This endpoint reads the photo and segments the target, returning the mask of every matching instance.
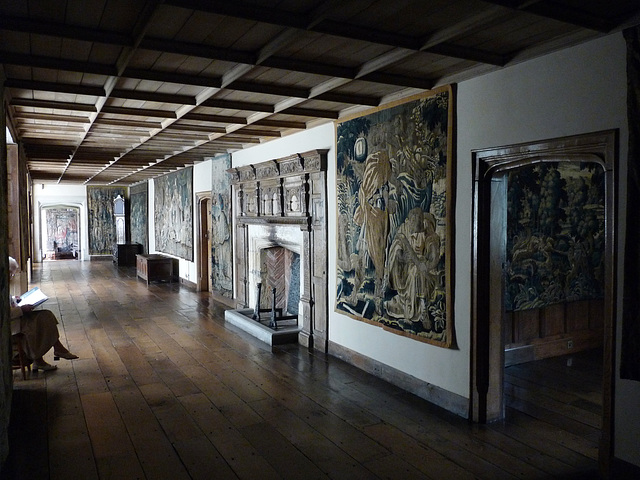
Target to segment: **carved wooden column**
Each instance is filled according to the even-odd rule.
[[[312,240],[309,225],[302,225],[301,229],[303,233],[303,243],[302,248],[304,252],[309,252],[310,254],[304,255],[301,259],[301,263],[304,263],[304,274],[301,280],[301,293],[300,297],[302,324],[302,329],[298,335],[300,344],[309,348],[314,348],[313,325],[314,316],[313,311],[313,302],[311,288],[311,274],[313,262],[311,251],[312,247]]]

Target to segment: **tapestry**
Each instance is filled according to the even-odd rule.
[[[130,187],[130,238],[132,243],[138,243],[142,245],[142,253],[148,253],[148,181]]]
[[[53,252],[67,254],[76,254],[79,248],[78,223],[78,210],[74,208],[49,208],[44,209],[46,226],[46,243],[43,248],[47,252]]]
[[[119,195],[126,199],[126,187],[94,186],[87,186],[88,221],[89,235],[89,251],[90,255],[112,255],[114,246],[116,239],[116,232],[114,212],[114,200]]]
[[[230,155],[215,156],[211,161],[212,169],[212,188],[211,192],[212,200],[211,210],[212,220],[211,242],[212,258],[211,272],[212,278],[212,290],[221,295],[228,298],[233,298],[233,256],[230,219],[231,215],[231,190],[230,177],[227,171],[231,166],[231,160]]]
[[[453,105],[452,87],[444,87],[337,123],[337,207],[338,211],[337,248],[337,290],[336,311],[412,338],[445,347],[453,344],[452,287],[453,163],[452,155]]]
[[[640,234],[640,216],[634,208],[640,204],[640,27],[637,26],[624,31],[627,47],[627,109],[629,133],[627,182],[626,215],[626,228],[625,243],[624,272],[623,312],[620,372],[620,378],[640,381],[640,250],[637,245]]]
[[[604,298],[605,214],[605,174],[601,165],[594,163],[557,163],[540,163],[519,168],[508,174],[507,199],[507,230],[505,303],[507,311],[518,311],[544,307],[555,303]]]
[[[193,261],[193,167],[189,167],[162,176],[154,179],[154,207],[155,247],[156,251],[165,253],[179,257],[189,261]]]

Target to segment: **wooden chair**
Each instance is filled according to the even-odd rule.
[[[16,352],[19,360],[19,364],[12,364],[12,369],[20,369],[22,372],[23,380],[26,380],[26,373],[27,369],[31,374],[31,361],[26,355],[24,348],[24,335],[21,333],[17,333],[19,334],[12,335],[12,344],[14,352]]]

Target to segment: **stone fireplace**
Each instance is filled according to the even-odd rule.
[[[229,169],[234,189],[235,222],[236,310],[227,312],[226,318],[237,320],[237,315],[251,319],[258,302],[258,283],[261,283],[260,310],[267,310],[273,307],[272,287],[276,288],[276,308],[280,308],[282,316],[294,318],[283,323],[297,326],[295,333],[300,344],[323,351],[327,350],[327,329],[328,307],[327,281],[326,174],[326,150],[315,150],[252,165]],[[254,330],[250,323],[246,331]]]

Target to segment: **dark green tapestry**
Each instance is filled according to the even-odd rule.
[[[233,298],[233,254],[231,232],[231,191],[230,178],[226,171],[231,167],[231,157],[228,153],[211,159],[212,171],[212,198],[211,213],[212,217],[211,236],[211,252],[212,256],[211,275],[213,291],[227,298]]]
[[[605,231],[604,170],[595,163],[540,163],[519,168],[508,176],[507,254],[506,289],[505,303],[507,310],[524,310],[542,307],[556,303],[599,298],[603,297]]]
[[[156,251],[165,253],[179,257],[189,261],[193,261],[193,167],[188,167],[154,179],[154,213],[155,247]]]
[[[112,255],[114,246],[116,239],[116,230],[114,212],[114,200],[119,194],[122,198],[126,198],[126,187],[87,186],[88,221],[89,235],[89,251],[90,255]]]
[[[130,234],[131,242],[143,245],[143,253],[148,253],[148,182],[146,182],[130,187]]]

